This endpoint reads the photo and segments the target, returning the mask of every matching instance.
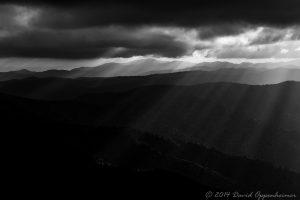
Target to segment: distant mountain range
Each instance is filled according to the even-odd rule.
[[[73,79],[65,78],[35,78],[13,79],[0,82],[0,92],[15,95],[19,95],[30,98],[49,99],[66,99],[89,93],[112,92],[124,92],[133,89],[146,86],[157,86],[161,85],[170,86],[191,86],[206,83],[237,83],[255,85],[275,84],[287,81],[300,81],[300,69],[283,69],[283,68],[261,71],[255,71],[248,69],[230,69],[221,69],[213,71],[193,71],[172,73],[141,76],[115,77],[109,78],[91,78],[86,77]]]
[[[184,81],[182,84],[197,84],[205,82],[233,82],[249,84],[275,84],[280,82],[293,80],[296,81],[300,81],[300,68],[294,62],[282,63],[277,63],[269,64],[271,63],[255,64],[247,63],[235,64],[224,62],[201,63],[197,64],[175,61],[169,62],[151,59],[142,60],[125,63],[109,63],[96,67],[83,67],[70,70],[50,70],[39,72],[30,71],[25,69],[17,71],[0,72],[0,81],[3,81],[15,79],[22,79],[31,77],[42,78],[66,78],[95,77],[103,77],[130,76],[142,76],[158,74],[170,74],[177,73],[180,77],[180,72],[185,73],[181,76],[187,76],[186,79],[192,79]],[[187,82],[193,82],[191,83],[185,83]]]

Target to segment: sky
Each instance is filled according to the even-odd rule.
[[[125,62],[147,58],[153,58],[159,60],[177,60],[196,63],[201,62],[207,62],[224,61],[236,63],[241,62],[279,62],[296,60],[300,58],[300,0],[225,0],[193,1],[189,0],[176,2],[170,1],[101,1],[60,1],[56,3],[49,1],[12,0],[10,1],[0,1],[0,68],[11,69],[25,68],[29,66],[55,68],[65,67],[70,68],[85,66],[96,66],[103,63],[116,62]]]

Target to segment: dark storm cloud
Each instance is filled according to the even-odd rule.
[[[297,27],[291,27],[284,29],[276,28],[264,27],[262,31],[260,33],[251,43],[252,45],[261,44],[270,44],[283,41],[299,40],[300,38],[300,30],[299,26]]]
[[[63,1],[59,3],[52,3],[49,1],[43,1],[43,3],[37,3],[40,1],[32,1],[30,5],[37,5],[45,8],[39,19],[34,22],[38,26],[57,28],[72,28],[96,26],[103,26],[112,24],[137,26],[142,25],[182,26],[195,27],[205,24],[243,22],[253,24],[263,24],[279,26],[283,26],[300,23],[300,1],[296,0],[253,0],[249,1],[233,0],[218,0],[192,1],[188,0],[179,2],[165,1],[151,1],[137,3],[137,1],[101,1],[101,3],[85,1],[73,2]],[[30,2],[30,1],[20,1],[23,2]]]
[[[15,56],[24,57],[42,57],[65,58],[84,58],[107,57],[128,57],[136,55],[154,55],[170,57],[175,57],[183,55],[187,52],[187,46],[183,43],[175,40],[172,36],[156,33],[149,33],[145,30],[130,30],[118,27],[111,27],[113,28],[95,29],[85,29],[66,31],[51,31],[47,30],[39,31],[39,30],[20,32],[21,33],[7,36],[3,39],[0,39],[0,56],[3,57]]]
[[[259,44],[269,44],[282,41],[289,40],[297,40],[298,35],[295,31],[298,29],[280,29],[268,28],[264,28],[257,37],[251,43],[252,45]]]
[[[221,36],[228,36],[237,35],[249,30],[254,27],[248,24],[242,23],[238,23],[232,24],[224,23],[226,24],[211,25],[203,26],[198,28],[198,38],[201,39],[205,40],[208,39],[212,39]]]
[[[235,36],[260,26],[275,27],[284,31],[276,33],[272,30],[263,32],[259,37],[252,41],[252,44],[265,44],[285,40],[288,34],[284,32],[287,27],[300,25],[300,0],[253,0],[249,1],[233,0],[200,0],[194,1],[188,0],[179,2],[169,1],[121,1],[112,0],[93,1],[87,0],[83,1],[72,1],[62,0],[58,2],[46,0],[42,1],[32,0],[0,1],[0,57],[37,57],[60,58],[87,58],[110,57],[129,57],[137,55],[155,55],[169,57],[176,57],[191,54],[196,49],[209,48],[215,38],[222,36]],[[299,34],[293,33],[289,39],[298,39]],[[165,29],[160,31],[152,31],[153,27]],[[198,42],[205,39],[208,43],[192,44]],[[195,36],[184,31],[196,32]],[[175,34],[172,29],[176,29]],[[180,33],[180,29],[185,30]]]

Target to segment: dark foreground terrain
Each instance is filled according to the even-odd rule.
[[[22,124],[17,127],[7,127],[8,123],[3,128],[10,131],[10,135],[3,138],[5,152],[4,157],[6,162],[5,167],[8,177],[8,185],[13,185],[20,192],[36,194],[40,192],[44,194],[54,194],[61,192],[68,194],[87,194],[100,192],[100,195],[116,195],[116,190],[126,195],[138,195],[140,191],[150,196],[165,195],[171,196],[182,195],[198,195],[201,199],[207,191],[227,191],[245,193],[252,191],[261,191],[267,193],[274,193],[278,190],[283,193],[298,194],[298,189],[300,185],[300,176],[288,170],[276,168],[269,164],[255,160],[250,160],[244,157],[228,156],[213,149],[209,149],[199,145],[177,142],[129,129],[106,127],[91,127],[56,124],[39,124],[34,126]]]
[[[29,94],[15,96],[0,94],[1,127],[3,154],[7,184],[13,186],[20,192],[36,194],[43,191],[53,194],[63,191],[68,195],[79,193],[96,193],[114,196],[120,193],[126,195],[137,195],[140,191],[150,197],[164,194],[168,196],[187,195],[195,195],[202,199],[207,191],[238,191],[242,193],[253,191],[291,193],[299,193],[300,184],[299,167],[299,98],[300,90],[299,83],[289,82],[277,85],[267,86],[252,86],[220,83],[195,86],[158,86],[144,87],[124,92],[108,93],[79,94],[58,101],[50,96],[43,96],[43,100],[23,98]],[[52,94],[59,95],[54,89]],[[77,88],[69,88],[75,92]]]

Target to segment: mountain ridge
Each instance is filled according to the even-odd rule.
[[[223,79],[231,75],[231,73],[241,77],[244,75],[245,70],[249,72],[256,72],[255,76],[262,76],[258,73],[279,68],[287,70],[300,69],[295,62],[269,63],[262,63],[258,64],[250,63],[243,63],[237,64],[226,62],[213,62],[193,63],[181,61],[161,61],[153,59],[144,59],[129,62],[127,63],[107,63],[94,67],[82,67],[70,69],[51,69],[43,71],[30,71],[27,69],[23,69],[16,71],[0,72],[0,81],[4,81],[14,79],[21,79],[31,77],[38,77],[42,78],[53,77],[69,78],[90,77],[99,77],[108,78],[113,77],[142,76],[158,74],[168,74],[184,72],[204,73],[209,76],[213,76],[209,79]],[[216,74],[216,72],[221,72],[228,69],[228,74]],[[287,77],[283,80],[291,80],[291,78]],[[257,84],[253,80],[250,84]],[[296,80],[300,80],[299,75],[298,75]],[[277,73],[275,77],[276,77],[281,75]],[[232,81],[237,82],[236,78]],[[260,80],[264,77],[256,79]]]

